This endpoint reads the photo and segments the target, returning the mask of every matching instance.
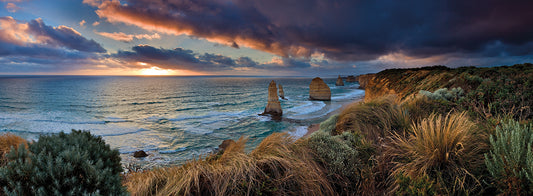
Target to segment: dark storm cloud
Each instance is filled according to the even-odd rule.
[[[532,54],[533,30],[533,2],[516,0],[506,1],[491,0],[481,1],[465,1],[461,0],[441,1],[409,0],[404,1],[390,0],[367,1],[363,0],[295,0],[291,1],[281,0],[228,0],[224,1],[212,0],[192,1],[140,0],[138,1],[104,1],[97,11],[99,16],[111,22],[119,22],[135,25],[145,29],[175,34],[187,34],[236,47],[241,45],[288,57],[310,57],[314,52],[323,53],[330,59],[351,61],[372,60],[383,55],[400,52],[415,57],[424,57],[455,53],[462,53],[472,55],[490,55],[495,52],[483,53],[495,43],[501,43],[500,52],[509,55]]]
[[[33,35],[38,36],[42,36],[50,38],[45,40],[46,44],[56,45],[63,46],[67,48],[85,52],[97,52],[101,53],[107,51],[99,44],[93,40],[89,40],[82,36],[80,33],[69,27],[65,26],[52,27],[45,24],[42,19],[37,19],[29,22],[28,24],[29,30]]]
[[[196,54],[191,50],[187,50],[180,48],[171,49],[157,48],[147,45],[140,45],[132,47],[132,51],[122,51],[122,50],[108,56],[109,57],[119,59],[132,67],[138,67],[140,63],[148,63],[148,66],[155,66],[167,69],[178,69],[196,71],[213,71],[236,70],[244,68],[252,68],[256,70],[269,70],[286,71],[309,68],[311,66],[309,60],[303,59],[283,58],[276,62],[259,63],[247,57],[240,57],[235,59],[230,57],[217,54],[203,53],[205,54]]]
[[[0,48],[0,72],[16,72],[16,70],[23,72],[30,72],[43,71],[54,72],[78,69],[95,60],[99,59],[99,54],[106,51],[101,45],[92,40],[88,40],[72,28],[65,26],[52,27],[47,25],[40,19],[33,20],[29,22],[25,23],[8,16],[9,17],[0,17]]]

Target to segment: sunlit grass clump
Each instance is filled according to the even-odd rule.
[[[380,97],[368,102],[364,102],[355,103],[349,106],[340,113],[336,126],[336,134],[339,134],[343,132],[355,132],[363,134],[368,139],[372,141],[376,141],[384,138],[388,136],[393,132],[402,132],[408,128],[410,121],[408,112],[399,105],[396,100],[397,97],[393,96],[383,96],[385,97]]]
[[[321,167],[314,161],[311,152],[286,134],[273,134],[266,138],[249,154],[243,152],[246,140],[241,138],[236,143],[229,146],[220,157],[194,160],[182,166],[164,168],[128,175],[125,184],[132,195],[254,195],[332,195],[334,191],[330,185]]]
[[[5,156],[11,149],[12,148],[18,148],[20,144],[24,144],[26,147],[27,143],[28,142],[24,139],[16,135],[9,133],[5,133],[1,135],[0,136],[0,166],[5,165],[7,160]]]
[[[426,175],[435,180],[444,192],[452,193],[457,192],[468,192],[470,189],[469,178],[473,177],[468,169],[470,164],[475,161],[477,152],[476,143],[476,138],[473,138],[473,133],[474,125],[463,112],[445,115],[439,115],[433,114],[417,123],[412,124],[409,134],[404,135],[396,134],[392,138],[391,146],[388,151],[395,159],[396,166],[393,172],[395,176],[404,174],[414,178]]]

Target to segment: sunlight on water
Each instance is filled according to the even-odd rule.
[[[280,100],[284,111],[284,119],[280,122],[272,121],[267,117],[256,115],[263,112],[266,105],[268,84],[274,78],[216,77],[102,77],[41,76],[37,77],[0,77],[0,132],[12,132],[31,140],[37,139],[39,134],[56,133],[73,129],[90,130],[93,134],[102,136],[114,148],[118,148],[125,162],[135,162],[140,160],[131,158],[129,154],[137,150],[144,150],[153,155],[143,160],[152,164],[164,164],[181,163],[185,160],[210,152],[226,139],[237,139],[242,136],[249,136],[251,143],[250,148],[257,144],[265,137],[274,132],[287,131],[299,136],[305,134],[306,126],[324,119],[326,114],[338,109],[343,104],[362,98],[364,91],[357,89],[358,84],[352,84],[342,87],[334,87],[335,78],[325,80],[332,89],[332,102],[308,101],[308,85],[312,78],[275,78],[276,82],[283,85],[287,100]]]

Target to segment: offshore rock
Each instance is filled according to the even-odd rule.
[[[344,83],[340,75],[339,75],[336,82],[336,86],[344,86]]]
[[[347,76],[346,82],[356,82],[357,81],[355,77],[356,76],[351,75],[349,76]]]
[[[269,83],[268,94],[268,102],[263,114],[269,114],[275,117],[283,116],[282,115],[282,110],[280,102],[278,97],[276,83],[272,80],[270,84]]]
[[[280,84],[278,85],[279,89],[279,94],[280,98],[285,99],[284,95],[284,91],[282,85]]]
[[[136,150],[133,154],[133,157],[138,158],[147,157],[148,155],[145,151],[141,150],[137,151]]]
[[[309,95],[311,100],[317,100],[330,101],[331,99],[331,91],[329,87],[321,78],[317,77],[315,78],[314,78],[309,86]]]

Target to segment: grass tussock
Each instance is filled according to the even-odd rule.
[[[5,133],[1,135],[0,136],[0,165],[5,165],[6,161],[5,155],[10,151],[12,147],[14,148],[18,148],[20,144],[24,144],[26,148],[27,146],[27,141],[24,139],[16,135],[9,133]]]
[[[263,140],[255,150],[248,154],[243,151],[247,139],[240,138],[236,143],[229,146],[219,158],[209,158],[192,161],[180,167],[163,168],[134,174],[127,176],[125,184],[132,195],[254,195],[264,194],[285,195],[297,194],[310,195],[334,195],[333,190],[327,180],[322,168],[315,162],[309,150],[298,143],[294,143],[294,139],[286,134],[273,134]]]
[[[409,134],[404,135],[396,134],[391,138],[392,140],[387,152],[394,157],[395,167],[392,173],[394,176],[405,175],[415,178],[421,176],[428,175],[431,179],[435,179],[438,186],[442,189],[441,192],[448,193],[467,193],[472,191],[479,183],[475,177],[470,173],[470,164],[476,160],[483,160],[479,156],[476,139],[474,137],[474,125],[468,118],[465,112],[442,115],[433,114],[417,123],[412,124]]]
[[[405,110],[398,104],[396,96],[384,96],[368,102],[361,102],[355,103],[349,106],[340,113],[336,126],[336,134],[339,134],[343,132],[357,132],[362,134],[370,141],[378,141],[389,136],[393,132],[404,132],[409,126],[410,120],[408,112]]]

